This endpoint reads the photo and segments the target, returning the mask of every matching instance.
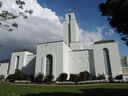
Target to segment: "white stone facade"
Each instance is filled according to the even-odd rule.
[[[37,46],[37,55],[36,62],[35,73],[37,73],[42,72],[45,76],[46,74],[46,61],[47,61],[46,59],[47,55],[52,55],[53,59],[52,66],[53,66],[52,71],[52,73],[56,79],[58,75],[63,72],[68,72],[66,71],[67,69],[66,67],[68,63],[67,60],[68,62],[67,58],[68,60],[68,53],[65,51],[72,50],[69,48],[65,48],[67,47],[65,43],[60,41],[61,42],[54,42],[50,43],[40,44]]]
[[[37,49],[36,54],[35,56],[33,53],[26,51],[16,52],[12,53],[10,65],[9,74],[10,74],[14,73],[15,69],[19,69],[23,71],[23,72],[31,75],[35,74],[35,75],[40,72],[44,74],[45,76],[51,74],[49,75],[54,75],[54,79],[56,80],[58,76],[62,73],[67,73],[68,75],[72,73],[73,74],[78,74],[78,73],[83,71],[87,71],[91,74],[95,76],[95,75],[102,74],[108,75],[107,71],[108,72],[110,73],[110,70],[108,69],[111,69],[111,74],[114,78],[117,75],[122,74],[121,64],[120,61],[120,57],[117,42],[113,41],[107,41],[98,43],[94,43],[93,48],[94,49],[84,49],[83,50],[82,45],[79,39],[79,28],[77,23],[75,17],[74,13],[69,13],[65,15],[65,20],[63,24],[63,30],[64,36],[63,41],[57,41],[42,43],[37,45]],[[107,49],[109,53],[104,53],[104,48],[108,48]]]
[[[22,51],[18,52],[13,52],[11,58],[10,65],[9,74],[13,74],[14,73],[16,69],[18,69],[25,73],[29,75],[31,75],[35,73],[35,55],[33,53],[26,51]],[[19,61],[18,59],[19,57]]]
[[[118,47],[117,42],[110,42],[108,43],[94,44],[93,47],[94,53],[94,57],[95,69],[96,75],[101,74],[101,73],[106,74],[106,73],[105,58],[103,50],[106,48],[107,50],[108,48],[109,55],[108,53],[110,61],[110,65],[111,69],[110,68],[113,77],[118,76],[116,75],[122,74],[121,64],[120,59],[119,51]]]
[[[9,67],[8,69],[9,66],[9,63],[0,63],[0,75],[1,75],[7,76],[9,69],[8,71]]]

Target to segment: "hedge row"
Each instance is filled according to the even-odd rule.
[[[6,81],[13,82],[17,80],[29,80],[33,82],[43,82],[47,83],[48,82],[52,82],[54,77],[53,75],[49,75],[45,76],[41,73],[36,74],[36,76],[29,76],[23,73],[19,70],[15,70],[15,73],[10,75],[6,78]],[[75,82],[77,83],[79,81],[94,80],[105,80],[106,78],[104,74],[100,74],[96,77],[97,76],[92,76],[89,72],[85,71],[82,71],[84,72],[80,72],[79,74],[70,74],[68,82],[69,81]],[[61,73],[59,77],[58,77],[56,81],[58,81],[62,82],[67,80],[68,76],[68,74],[66,73]],[[117,75],[115,79],[120,80],[122,79],[122,75]],[[110,78],[109,76],[109,80],[112,81],[113,79],[114,78]],[[2,75],[1,78],[3,78]]]

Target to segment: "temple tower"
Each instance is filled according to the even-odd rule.
[[[63,24],[63,29],[64,41],[70,48],[74,50],[78,50],[81,49],[81,44],[79,38],[79,32],[80,34],[79,29],[78,24],[77,24],[74,13],[70,12],[71,13],[67,13],[65,16],[65,20]]]

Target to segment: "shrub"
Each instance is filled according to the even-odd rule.
[[[100,80],[105,80],[106,78],[104,74],[98,74],[98,75],[97,79]]]
[[[58,81],[62,81],[60,82],[65,81],[66,81],[68,76],[68,74],[66,73],[61,73],[57,80]]]
[[[78,74],[70,74],[69,82],[70,81],[77,83],[79,80],[80,82],[80,75]]]
[[[74,81],[74,77],[76,77],[74,75],[76,74],[70,74],[69,82],[70,81]]]
[[[118,75],[114,78],[117,80],[122,80],[123,78],[124,77],[120,74],[121,75]]]
[[[4,80],[5,79],[4,75],[0,75],[0,82]]]
[[[97,77],[94,75],[90,74],[90,80],[97,80]]]
[[[46,77],[45,75],[44,82],[48,82],[48,83],[53,81],[54,76],[52,75],[47,75]]]
[[[17,80],[28,80],[29,78],[29,76],[27,74],[23,73],[19,70],[16,70],[14,74]]]
[[[7,75],[9,76],[5,79],[8,80],[10,82],[14,82],[16,80],[29,80],[29,76],[21,72],[20,70],[16,69],[14,74]]]
[[[90,73],[86,71],[82,72],[80,72],[79,75],[80,75],[80,79],[81,81],[90,80]]]
[[[35,77],[35,82],[42,82],[43,80],[44,75],[41,73],[37,73]]]
[[[114,80],[112,76],[110,76],[112,75],[108,76],[108,79],[110,83],[114,83]]]
[[[6,81],[13,82],[15,81],[15,77],[14,74],[11,74],[7,76]]]
[[[29,80],[33,82],[35,81],[35,79],[34,75],[29,75]]]

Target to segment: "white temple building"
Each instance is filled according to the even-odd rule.
[[[72,74],[70,73],[77,74],[83,71],[87,71],[91,74],[95,76],[97,76],[100,74],[105,74],[106,76],[110,75],[113,77],[118,76],[116,75],[122,74],[122,70],[119,52],[118,45],[116,41],[112,40],[103,40],[95,42],[92,49],[83,49],[82,45],[79,38],[79,27],[76,21],[74,13],[70,12],[72,13],[68,13],[65,15],[65,19],[63,23],[63,40],[61,41],[56,41],[41,43],[37,45],[37,48],[36,55],[31,52],[27,50],[22,50],[14,52],[13,52],[11,57],[10,64],[5,64],[9,67],[4,70],[7,71],[3,74],[13,74],[15,71],[15,69],[19,69],[23,72],[30,75],[34,75],[40,72],[44,74],[45,76],[48,75],[54,75],[54,79],[55,79],[62,73]],[[1,71],[0,69],[0,73],[1,75]],[[0,68],[2,68],[1,65]]]

